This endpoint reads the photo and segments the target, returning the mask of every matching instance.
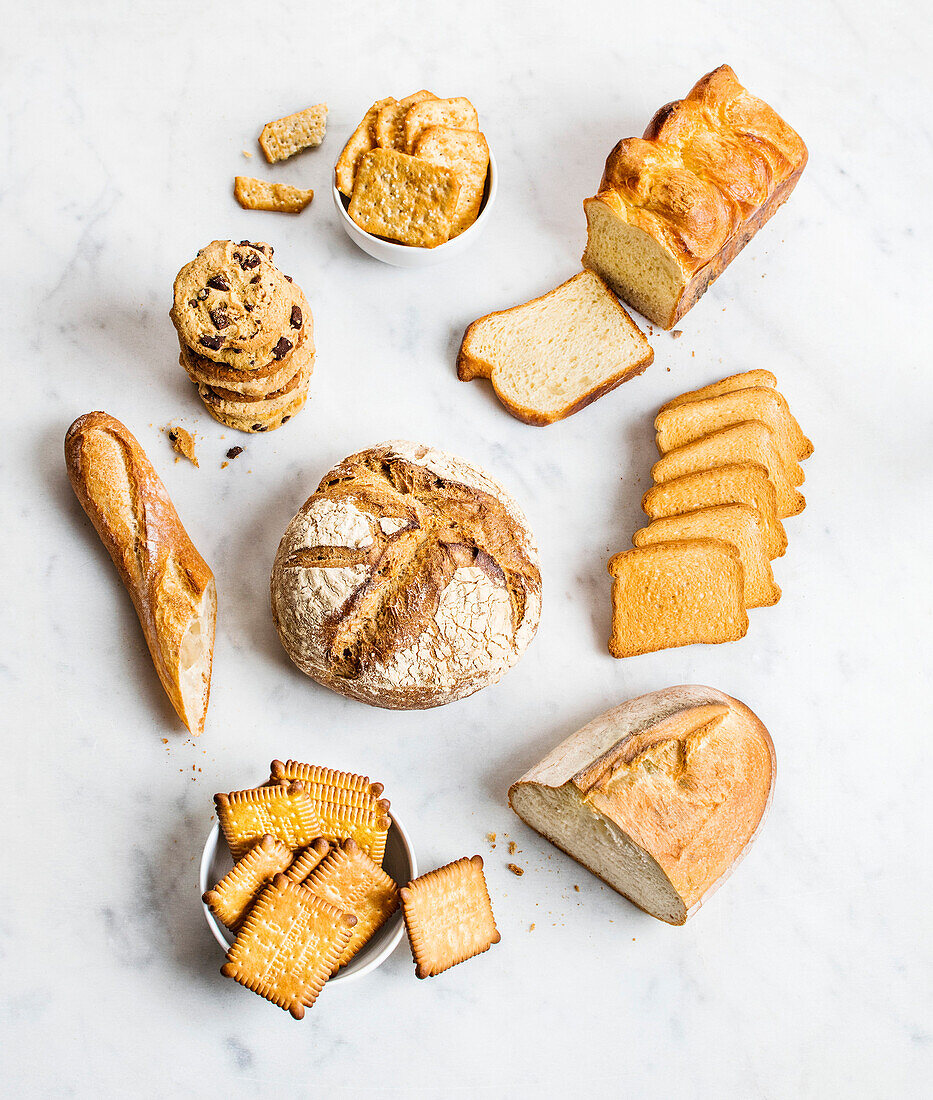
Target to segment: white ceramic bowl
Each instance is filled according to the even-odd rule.
[[[328,980],[330,985],[359,978],[377,968],[396,948],[403,936],[402,911],[398,910],[346,966]],[[383,864],[385,870],[401,887],[418,876],[415,854],[410,839],[396,817],[390,812],[391,821]],[[209,889],[232,868],[233,862],[226,844],[221,837],[219,824],[215,823],[208,836],[202,854],[199,877],[201,895]],[[233,942],[234,936],[211,912],[202,902],[205,917],[212,934],[225,952]]]
[[[431,266],[452,258],[462,253],[476,241],[486,225],[497,194],[498,178],[497,166],[494,155],[490,152],[489,165],[481,210],[475,222],[461,234],[445,243],[432,248],[419,247],[400,244],[370,234],[361,229],[348,214],[347,207],[348,201],[337,188],[335,176],[332,185],[333,198],[340,222],[348,236],[365,252],[376,259],[393,266],[409,268],[419,268]]]

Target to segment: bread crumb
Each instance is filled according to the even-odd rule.
[[[244,157],[250,159],[253,157],[253,153],[249,151],[244,149],[242,152]]]
[[[507,863],[507,869],[517,876],[520,876],[524,874],[524,869],[520,867],[513,863]]]
[[[517,845],[515,841],[510,841],[508,846],[509,854],[514,855],[517,850]]]
[[[198,468],[199,464],[195,452],[195,435],[182,427],[169,425],[165,430],[173,448],[177,454],[186,458]]]
[[[674,340],[680,338],[683,334],[682,330],[674,330],[671,332],[671,336]]]

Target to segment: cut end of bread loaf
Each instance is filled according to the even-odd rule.
[[[458,377],[465,382],[478,377],[490,378],[497,396],[510,413],[528,424],[545,425],[573,414],[648,367],[653,360],[653,351],[644,336],[603,281],[591,272],[582,272],[548,293],[525,304],[481,318],[467,328],[458,357]]]
[[[197,611],[192,617],[182,637],[179,649],[176,677],[180,706],[176,705],[177,712],[191,733],[197,735],[203,732],[209,702],[216,619],[216,583],[211,579],[203,594]]]

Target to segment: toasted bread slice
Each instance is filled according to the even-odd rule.
[[[661,454],[725,427],[748,420],[759,420],[771,430],[778,451],[787,468],[790,479],[796,485],[803,484],[804,476],[797,459],[809,457],[812,452],[812,444],[799,430],[782,395],[773,389],[763,388],[748,388],[697,401],[689,402],[670,410],[660,412],[655,421],[658,449]]]
[[[742,462],[752,462],[764,466],[775,489],[778,515],[781,519],[801,513],[806,505],[805,499],[795,488],[788,477],[786,468],[776,449],[772,435],[766,425],[759,421],[751,420],[712,433],[667,453],[651,469],[653,481],[660,484],[687,474]]]
[[[661,407],[661,412],[677,407],[688,402],[702,400],[742,389],[762,387],[776,389],[777,379],[772,372],[761,369],[754,369],[734,375],[700,388],[674,397]]]
[[[648,526],[637,531],[633,537],[633,544],[639,548],[658,543],[682,539],[710,538],[730,542],[736,549],[742,562],[744,578],[743,597],[746,608],[774,605],[780,598],[781,591],[774,579],[768,556],[764,523],[756,510],[744,504],[724,504],[704,508],[691,512],[652,521]]]
[[[748,620],[743,597],[744,593],[743,567],[738,553],[732,544],[718,539],[686,539],[662,543],[617,554],[607,564],[612,578],[612,621],[609,653],[618,658],[697,643],[721,643],[743,637],[747,631]]]
[[[467,328],[458,357],[458,377],[465,382],[477,377],[490,378],[497,396],[511,414],[531,425],[545,425],[567,417],[647,368],[654,354],[646,338],[602,280],[592,272],[583,272],[531,302],[478,319]]]
[[[746,504],[758,511],[764,524],[769,558],[773,559],[784,555],[787,545],[787,538],[783,525],[777,516],[775,489],[764,466],[753,463],[737,463],[715,469],[697,471],[653,487],[643,496],[642,509],[651,520],[677,515],[714,505],[734,503]]]

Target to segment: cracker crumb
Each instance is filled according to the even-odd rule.
[[[529,927],[528,931],[531,932],[535,930],[535,924],[536,923],[532,922]]]
[[[249,159],[252,159],[253,155],[253,153],[249,151],[244,149],[243,151],[242,149],[243,156]]]
[[[199,464],[195,452],[195,435],[180,426],[169,425],[166,430],[170,443],[177,454],[186,458],[198,468]]]
[[[682,330],[673,330],[671,333],[671,337],[674,339],[679,339],[683,334]]]
[[[514,855],[517,850],[517,845],[515,841],[510,841],[508,846],[509,854]]]
[[[524,869],[520,867],[513,863],[507,863],[507,869],[517,876],[522,876],[524,873]]]
[[[487,839],[491,844],[495,844],[497,838],[497,834],[493,832],[490,832],[485,835]]]

